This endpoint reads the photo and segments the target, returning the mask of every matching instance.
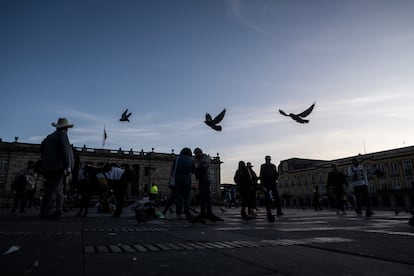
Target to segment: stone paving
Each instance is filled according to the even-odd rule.
[[[215,274],[228,275],[414,275],[414,230],[407,224],[411,215],[404,212],[397,215],[389,211],[377,211],[373,217],[367,218],[350,212],[346,215],[338,215],[330,210],[319,211],[295,209],[284,209],[285,215],[277,218],[274,224],[267,222],[263,209],[259,211],[257,219],[246,222],[240,218],[240,209],[224,209],[216,208],[214,212],[225,220],[220,222],[193,225],[185,220],[175,218],[174,214],[169,214],[166,219],[156,219],[142,223],[136,221],[131,210],[126,208],[120,219],[111,218],[109,214],[99,214],[92,211],[87,218],[75,217],[76,209],[68,213],[60,220],[40,220],[33,210],[23,214],[0,210],[0,265],[3,271],[0,275],[90,275],[211,275]]]

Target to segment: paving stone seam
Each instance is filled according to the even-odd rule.
[[[209,250],[226,249],[245,248],[264,247],[269,246],[273,247],[278,246],[294,246],[312,244],[340,243],[351,242],[355,240],[341,237],[313,237],[315,238],[301,239],[287,239],[265,240],[260,240],[256,241],[250,240],[226,241],[193,241],[169,243],[161,243],[147,244],[149,243],[128,245],[129,244],[107,245],[88,245],[84,246],[84,255],[98,254],[119,253],[150,252],[159,252],[175,250]]]

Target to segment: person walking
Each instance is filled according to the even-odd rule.
[[[256,195],[258,179],[259,179],[253,169],[253,164],[252,166],[251,162],[247,162],[246,165],[249,174],[250,180],[250,184],[249,199],[248,214],[251,216],[256,216],[255,210],[257,210],[256,205],[256,199],[257,201]]]
[[[40,216],[42,218],[58,218],[63,216],[63,188],[66,177],[70,175],[74,165],[74,155],[67,135],[68,129],[73,127],[74,125],[69,123],[66,118],[59,118],[57,122],[53,122],[52,124],[56,129],[53,133],[49,134],[42,142],[40,147],[41,155],[41,163],[40,170],[45,180],[44,188],[45,188],[44,196],[41,207]],[[52,206],[52,200],[55,199],[55,207]]]
[[[241,214],[242,218],[247,220],[249,218],[246,211],[246,207],[248,209],[251,204],[250,203],[250,191],[251,181],[248,169],[244,161],[239,161],[238,166],[238,168],[235,173],[234,177],[234,181],[237,186],[240,195],[241,201]]]
[[[210,168],[210,158],[205,154],[203,152],[200,148],[194,148],[195,160],[195,168],[196,166],[195,175],[199,183],[200,207],[200,214],[197,216],[200,218],[206,218],[213,222],[218,221],[222,221],[224,220],[213,214],[212,210],[212,206],[210,188],[211,184],[209,166]]]
[[[371,208],[371,205],[368,192],[368,181],[367,174],[364,167],[361,165],[355,156],[352,160],[352,166],[348,167],[347,174],[349,178],[353,188],[356,202],[356,206],[355,210],[357,214],[362,214],[362,204],[365,203],[366,209],[365,215],[368,217],[372,216],[374,213]]]
[[[262,187],[264,191],[265,197],[265,204],[268,218],[269,222],[274,222],[274,217],[271,212],[272,199],[276,200],[275,201],[278,216],[282,216],[283,214],[281,210],[281,203],[277,187],[278,172],[276,167],[271,161],[271,157],[266,155],[265,159],[265,163],[261,165],[260,174],[260,179]]]
[[[328,193],[333,195],[335,199],[335,205],[337,214],[341,214],[346,215],[344,207],[346,200],[346,192],[345,192],[348,186],[348,181],[347,183],[346,175],[342,172],[338,170],[337,165],[338,164],[332,163],[332,169],[333,170],[328,173],[327,184],[327,189]]]

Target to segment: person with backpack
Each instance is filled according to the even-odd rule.
[[[362,214],[362,205],[365,201],[366,209],[365,216],[370,217],[375,213],[371,209],[371,205],[368,192],[368,181],[367,174],[363,165],[361,165],[355,156],[352,160],[352,166],[348,167],[347,174],[353,188],[356,202],[355,212],[358,214]]]

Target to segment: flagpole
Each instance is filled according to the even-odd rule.
[[[105,142],[107,138],[107,135],[106,130],[104,125],[103,141],[102,146],[102,150],[104,148]]]

